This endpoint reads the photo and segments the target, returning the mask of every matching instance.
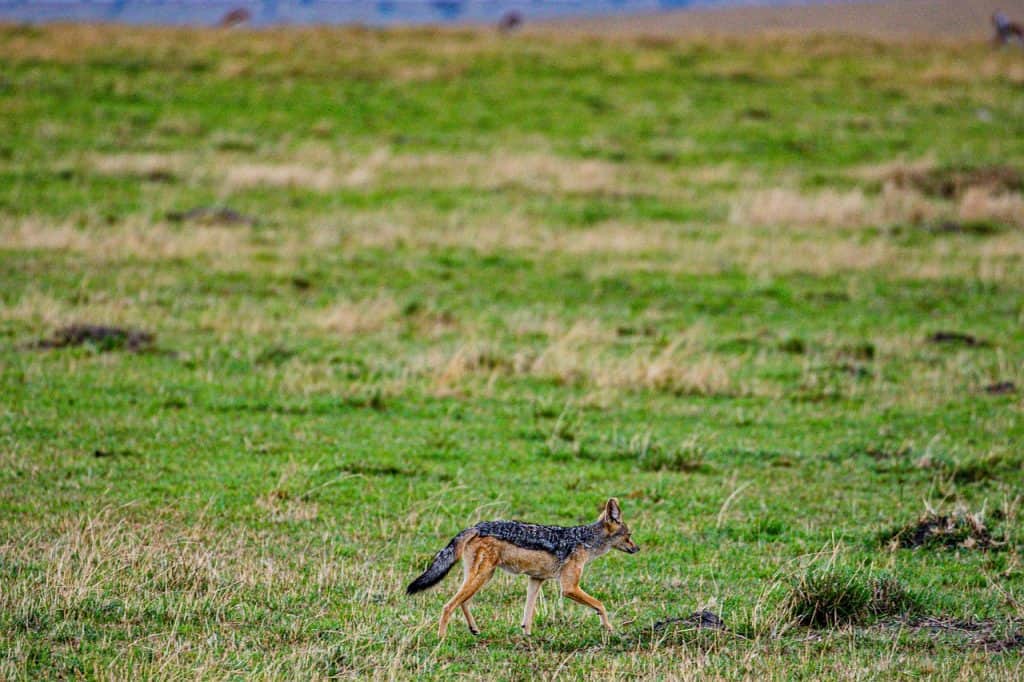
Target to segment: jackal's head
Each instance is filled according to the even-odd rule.
[[[616,498],[610,498],[605,505],[599,520],[606,535],[607,540],[611,547],[630,554],[638,552],[640,548],[631,540],[631,532],[628,526],[622,521],[620,505]]]

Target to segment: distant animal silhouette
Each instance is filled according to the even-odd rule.
[[[521,27],[523,23],[523,16],[519,11],[511,10],[502,15],[498,23],[498,30],[502,33],[509,33]]]
[[[252,14],[248,8],[242,7],[232,9],[224,14],[217,26],[224,28],[228,28],[250,22],[252,19]]]
[[[995,32],[993,40],[997,46],[1005,45],[1015,39],[1024,45],[1024,28],[1018,23],[1010,20],[1006,15],[997,10],[992,16],[992,22]]]

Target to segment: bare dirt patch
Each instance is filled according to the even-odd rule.
[[[990,342],[986,340],[967,333],[952,331],[937,331],[927,337],[928,342],[934,344],[950,344],[961,345],[969,347],[987,347],[992,346]]]
[[[697,629],[726,630],[728,629],[721,617],[713,612],[705,609],[694,612],[686,617],[673,617],[658,621],[653,626],[654,631],[661,631],[673,625],[679,625],[685,627]]]
[[[219,206],[202,206],[183,211],[171,211],[166,214],[167,220],[174,222],[188,222],[203,225],[255,225],[257,222],[256,218],[227,207]]]
[[[140,330],[113,326],[89,324],[72,324],[55,331],[52,337],[38,341],[31,347],[39,349],[58,349],[88,345],[94,347],[101,352],[121,350],[137,353],[150,351],[154,349],[155,337],[152,333]]]
[[[1016,651],[1024,649],[1024,632],[1018,631],[1008,636],[1002,637],[988,637],[977,643],[977,647],[989,652],[998,653],[1012,651]]]
[[[960,638],[961,643],[968,648],[980,650],[989,653],[1000,653],[1024,649],[1024,632],[1018,629],[1021,621],[1012,618],[1007,620],[953,618],[941,616],[927,616],[909,620],[897,620],[883,625],[887,627],[909,628],[911,630],[950,635]]]
[[[964,510],[957,510],[948,514],[942,514],[929,510],[916,521],[897,530],[886,537],[890,549],[904,548],[909,549],[925,548],[930,549],[961,549],[989,550],[1003,546],[1004,542],[993,537],[990,529],[985,525],[982,513],[971,513]]]
[[[991,193],[1019,192],[1024,189],[1024,174],[1015,168],[1007,165],[992,165],[969,168],[939,168],[908,165],[894,168],[886,179],[897,187],[916,190],[927,196],[945,199],[953,199],[963,197],[970,189],[983,189]]]

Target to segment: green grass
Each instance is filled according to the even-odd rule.
[[[1024,124],[1020,61],[981,45],[893,45],[830,37],[687,42],[503,39],[481,32],[290,30],[233,33],[86,27],[0,28],[0,678],[536,677],[773,678],[1011,677],[1020,650],[999,651],[1021,628],[1024,341]],[[474,599],[482,639],[454,620],[446,641],[436,641],[436,619],[457,578],[411,599],[402,590],[454,533],[481,519],[504,517],[567,525],[590,521],[608,496],[619,496],[641,554],[608,556],[589,567],[581,585],[607,605],[617,632],[604,636],[595,616],[546,588],[531,640],[518,634],[526,584],[501,575]],[[138,354],[106,344],[40,351],[31,346],[69,323],[116,324],[154,332],[157,347]],[[913,549],[891,547],[892,530],[909,528],[928,512],[982,522],[995,542],[985,550],[944,539]],[[243,212],[252,224],[224,225],[169,221],[166,214],[214,204]],[[724,632],[657,624],[704,608],[723,616]],[[967,332],[984,343],[930,343],[936,331]],[[1009,380],[1017,391],[992,395],[985,387]]]

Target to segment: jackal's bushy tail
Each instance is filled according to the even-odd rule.
[[[406,593],[413,594],[427,589],[439,583],[447,574],[461,555],[458,546],[465,533],[461,533],[455,537],[441,550],[436,554],[427,570],[407,586]]]

